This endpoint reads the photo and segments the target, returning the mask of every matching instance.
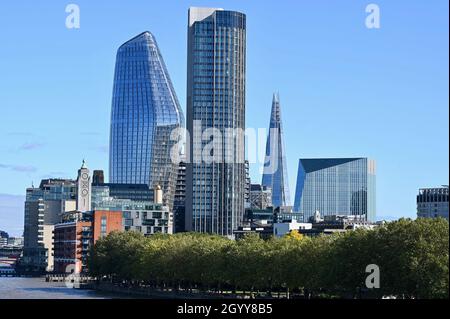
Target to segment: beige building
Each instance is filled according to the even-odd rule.
[[[50,271],[49,272],[53,271],[54,266],[53,249],[53,235],[54,225],[43,225],[43,230],[42,243],[47,252],[47,264],[46,271]]]

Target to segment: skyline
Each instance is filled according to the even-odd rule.
[[[298,18],[299,28],[293,29],[291,20],[262,13],[262,8],[271,8],[274,4],[244,4],[237,1],[214,1],[206,4],[211,7],[224,7],[246,13],[248,20],[247,62],[248,66],[246,126],[265,128],[270,115],[270,99],[273,91],[279,91],[282,98],[290,190],[295,191],[298,158],[321,157],[369,157],[377,160],[377,198],[378,216],[415,217],[415,196],[419,188],[448,184],[448,21],[441,21],[448,9],[448,4],[441,2],[432,8],[408,3],[408,15],[402,5],[378,1],[382,11],[381,30],[365,29],[365,2],[357,1],[343,5],[327,4],[327,8],[335,8],[336,15],[322,11],[324,4],[285,2],[297,7],[307,22]],[[0,67],[9,76],[1,79],[0,104],[5,105],[6,117],[2,117],[0,129],[2,136],[0,170],[0,177],[11,182],[0,187],[0,194],[25,195],[25,188],[47,176],[72,178],[81,158],[86,158],[89,168],[108,170],[108,138],[115,51],[124,41],[146,30],[155,34],[182,106],[186,111],[186,33],[187,7],[197,5],[197,1],[180,6],[169,3],[130,4],[123,13],[119,4],[112,4],[111,14],[116,18],[121,15],[132,17],[129,25],[118,24],[106,33],[104,22],[108,20],[99,4],[77,1],[81,9],[81,29],[69,30],[64,27],[64,5],[44,4],[38,8],[36,17],[21,8],[8,7],[19,12],[25,25],[14,23],[15,12],[0,20],[0,40],[12,49],[1,54]],[[270,49],[283,48],[274,52],[264,52],[266,32],[258,32],[258,27],[279,35],[279,39],[268,45]],[[32,25],[36,36],[19,43],[16,36]],[[271,23],[272,31],[263,28],[264,18],[281,23],[281,29]],[[262,178],[254,164],[251,168],[251,180],[256,183]],[[293,43],[287,39],[297,33],[304,37],[305,43]],[[141,12],[142,6],[161,9],[148,12],[154,22]],[[3,223],[6,200],[0,203],[1,227]],[[429,19],[418,26],[414,22],[418,16]],[[174,28],[164,28],[164,18],[175,24]],[[34,18],[48,15],[41,26]],[[302,26],[315,32],[315,36],[302,32]],[[175,10],[160,17],[154,12],[167,12],[169,7]],[[402,102],[402,108],[395,110],[392,106]],[[431,139],[421,133],[425,128],[429,136],[439,139]],[[402,24],[405,20],[414,21],[406,27]],[[17,221],[23,223],[23,209]],[[0,12],[6,12],[5,6],[2,2]],[[424,47],[415,43],[416,36],[421,42]],[[443,24],[441,33],[435,29]],[[29,51],[38,53],[30,58]],[[22,96],[24,87],[29,94]],[[98,44],[91,48],[94,38]],[[267,70],[257,64],[263,62]],[[336,28],[335,22],[344,23]],[[367,118],[368,112],[375,120]],[[99,20],[95,25],[95,14]],[[324,31],[330,32],[326,38]]]

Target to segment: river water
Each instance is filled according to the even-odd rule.
[[[118,296],[110,295],[95,291],[90,290],[67,288],[64,282],[46,282],[44,278],[30,278],[8,277],[0,277],[0,299],[103,299],[118,298]]]

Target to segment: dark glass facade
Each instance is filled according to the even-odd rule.
[[[185,231],[185,209],[186,187],[186,163],[183,161],[179,163],[177,183],[176,184],[176,188],[174,200],[174,232],[176,233]]]
[[[165,203],[172,207],[177,173],[177,163],[173,163],[170,156],[172,147],[177,143],[169,139],[172,130],[184,125],[183,115],[166,67],[154,37],[150,32],[144,32],[125,43],[118,49],[115,70],[111,118],[110,145],[110,182],[128,184],[147,184],[151,189],[158,184],[162,187]]]
[[[95,198],[96,202],[100,201],[96,198],[108,197],[112,197],[118,199],[129,199],[135,201],[154,201],[154,191],[149,188],[147,184],[125,184],[103,183],[92,183],[92,191],[93,203]]]
[[[337,215],[364,215],[366,220],[374,222],[376,217],[376,186],[375,161],[365,158],[328,158],[326,159],[300,159],[299,164],[295,200],[294,207],[294,211],[303,215],[303,219],[306,223],[313,215],[318,210],[322,216]]]
[[[436,188],[423,188],[419,190],[419,194],[417,196],[417,218],[436,218],[441,217],[449,220],[449,187],[447,186]]]
[[[272,204],[276,207],[287,206],[291,206],[286,159],[286,152],[284,142],[284,134],[281,116],[281,109],[278,94],[274,94],[273,97],[271,115],[269,127],[269,133],[266,145],[266,154],[264,170],[262,180],[262,185],[271,189],[272,191]]]
[[[217,129],[224,138],[226,129],[238,129],[245,130],[245,73],[246,39],[246,16],[238,12],[207,8],[189,8],[188,44],[187,112],[187,128],[190,133],[190,144],[194,150],[189,155],[189,162],[186,168],[186,230],[232,236],[234,230],[242,223],[244,211],[245,182],[245,165],[244,161],[245,145],[243,138],[232,145],[223,139],[220,159],[209,163],[202,161],[194,161],[194,153],[203,150],[210,141],[203,141],[196,149],[193,143],[194,120],[200,122],[202,132],[209,128]],[[227,152],[236,158],[231,162],[225,159]]]

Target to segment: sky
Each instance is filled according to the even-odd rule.
[[[246,127],[267,128],[269,124],[272,94],[279,91],[287,152],[288,175],[292,200],[294,196],[299,158],[326,157],[369,157],[377,161],[377,216],[383,218],[416,217],[415,197],[419,188],[449,184],[449,155],[448,0],[427,1],[293,0],[237,0],[217,1],[157,0],[103,1],[99,0],[45,1],[2,0],[0,5],[0,229],[19,236],[23,228],[23,198],[26,188],[48,177],[75,178],[84,157],[90,169],[104,169],[107,177],[110,111],[116,49],[124,42],[147,29],[155,35],[182,107],[185,111],[186,83],[187,11],[190,6],[218,7],[245,12],[247,17]],[[76,3],[80,9],[80,29],[66,29],[66,5]],[[372,2],[380,7],[380,29],[366,28],[366,6]],[[261,183],[259,165],[251,165],[251,182]]]

